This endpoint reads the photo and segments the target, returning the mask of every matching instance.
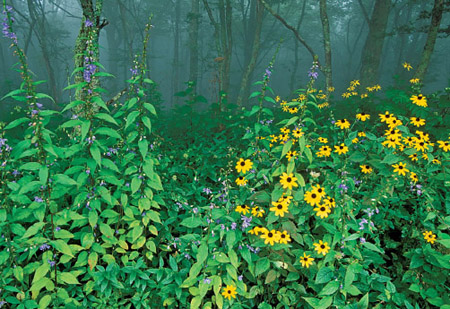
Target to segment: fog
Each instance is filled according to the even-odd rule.
[[[261,80],[279,45],[272,71],[270,85],[278,96],[289,97],[295,89],[303,87],[309,80],[308,71],[312,64],[312,55],[287,25],[296,30],[298,34],[317,55],[321,65],[325,65],[323,22],[318,1],[300,0],[264,1],[271,11],[259,0],[111,0],[104,1],[99,20],[99,62],[116,78],[101,78],[101,86],[109,91],[104,95],[107,100],[126,87],[126,79],[130,78],[134,55],[142,51],[145,26],[151,16],[148,62],[151,77],[157,84],[162,97],[161,109],[169,110],[183,102],[175,93],[184,90],[193,76],[197,79],[197,93],[202,94],[210,102],[218,101],[218,90],[225,90],[234,103],[241,94],[244,107],[254,82]],[[381,58],[374,80],[384,88],[393,85],[395,75],[407,81],[415,74],[404,69],[402,63],[409,62],[415,70],[420,61],[428,35],[434,1],[404,0],[360,0],[356,1],[328,0],[326,9],[330,31],[332,85],[336,88],[335,99],[339,99],[352,79],[361,79],[362,58],[377,2],[388,5],[386,30],[383,36]],[[73,93],[62,89],[73,82],[75,44],[84,20],[81,3],[99,5],[99,1],[54,0],[26,1],[6,1],[13,9],[14,27],[19,43],[26,53],[35,80],[47,80],[38,89],[54,97],[59,108],[73,99]],[[449,87],[450,67],[449,52],[450,44],[450,3],[444,0],[444,9],[438,34],[424,80],[426,93]],[[0,42],[0,97],[21,86],[20,75],[13,70],[18,60],[13,54],[9,38],[1,37]],[[255,66],[250,70],[248,82],[242,91],[243,76],[253,61]],[[3,100],[0,104],[2,117],[13,107]],[[321,71],[316,82],[318,86],[326,87],[325,75]],[[229,60],[229,76],[223,70]],[[258,23],[262,26],[257,43]],[[229,77],[229,86],[223,79]]]

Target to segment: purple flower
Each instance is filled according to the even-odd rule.
[[[203,187],[203,191],[204,193],[210,195],[208,194],[212,194],[212,193],[211,189],[207,188],[206,186],[204,189]]]
[[[186,254],[185,252],[184,257],[189,260],[190,258],[191,260],[191,256],[187,253]]]
[[[231,223],[231,229],[234,230],[236,229],[237,225],[237,224],[238,223],[235,222]]]
[[[241,276],[238,276],[238,280],[241,281],[243,280],[243,275],[239,275]]]
[[[92,27],[94,25],[93,22],[88,19],[86,19],[85,23],[85,27]]]
[[[44,105],[40,103],[36,103],[36,105],[40,110],[43,106]]]
[[[308,77],[315,79],[319,78],[318,77],[318,72],[310,71],[308,73]]]
[[[48,244],[44,243],[44,244],[40,246],[39,250],[41,251],[45,251],[51,248]]]
[[[195,209],[194,207],[192,211],[195,213],[193,214],[196,214],[198,213],[198,209],[196,206]]]
[[[50,265],[50,267],[54,267],[56,263],[57,262],[48,259],[47,261]]]
[[[212,283],[211,282],[211,279],[207,278],[206,277],[203,281],[203,283],[208,284]]]
[[[360,240],[361,243],[365,243],[366,241],[364,237],[361,237]]]
[[[243,215],[241,215],[241,220],[243,221],[242,224],[242,229],[244,229],[250,226],[251,220],[252,222],[252,217],[247,217]]]
[[[43,201],[43,199],[37,196],[36,195],[34,201],[40,203],[44,202]]]
[[[60,231],[61,229],[58,225],[55,229],[55,231]]]

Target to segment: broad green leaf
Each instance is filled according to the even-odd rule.
[[[76,277],[71,273],[67,272],[64,272],[60,274],[59,277],[62,281],[68,284],[80,284]]]

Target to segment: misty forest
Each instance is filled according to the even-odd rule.
[[[0,308],[338,308],[355,309],[378,308],[450,308],[450,0],[2,0],[0,52]]]

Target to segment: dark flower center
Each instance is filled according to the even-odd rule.
[[[310,196],[314,199],[315,199],[317,195],[314,193]]]
[[[403,169],[403,166],[399,166],[399,169]]]
[[[339,146],[342,151],[343,147],[344,146]]]
[[[319,193],[322,193],[323,192],[322,188],[320,188],[316,191]]]
[[[231,294],[231,290],[228,290],[227,293],[230,294]]]
[[[281,238],[286,238],[286,235],[285,234],[281,234]]]
[[[239,164],[242,166],[245,166],[245,161],[243,161]]]
[[[269,232],[268,235],[269,238],[272,238],[273,237],[273,233]]]
[[[277,209],[281,210],[283,208],[281,204],[278,204],[277,207]]]
[[[421,99],[423,98],[422,95],[420,95],[417,97],[419,100],[423,100]]]
[[[371,168],[367,165],[364,167],[367,169]]]
[[[320,211],[324,212],[322,211],[325,211],[325,207],[321,207],[320,210]]]
[[[239,180],[243,180],[243,176],[241,176],[240,175]]]
[[[424,145],[424,142],[421,142],[419,143],[421,147],[422,146]]]
[[[289,177],[285,180],[288,182],[291,182],[292,181],[291,177]]]
[[[322,249],[326,248],[325,247],[325,245],[323,244],[319,247]]]

